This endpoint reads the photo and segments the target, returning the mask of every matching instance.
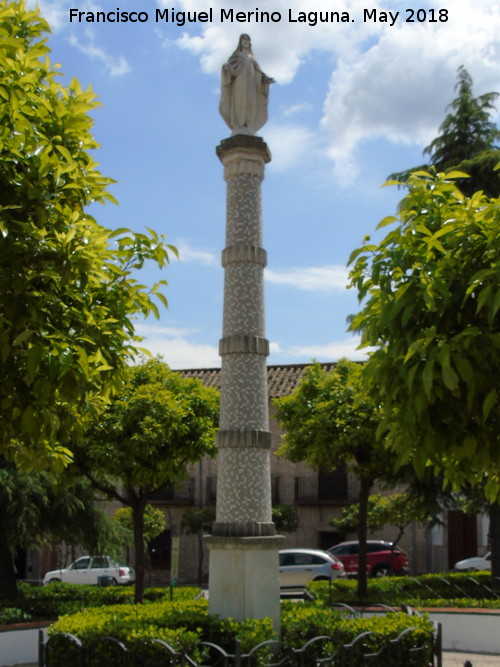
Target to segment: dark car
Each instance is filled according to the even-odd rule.
[[[407,573],[409,568],[409,563],[407,554],[398,547],[394,547],[393,543],[380,540],[367,540],[367,571],[368,575],[378,577],[393,574],[401,575]],[[347,541],[338,544],[326,551],[340,559],[344,565],[346,575],[354,575],[358,573],[359,550],[359,541]]]

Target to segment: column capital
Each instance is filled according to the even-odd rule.
[[[246,175],[256,176],[262,180],[264,176],[264,168],[266,163],[270,162],[271,156],[269,149],[267,145],[262,138],[244,135],[236,135],[236,136],[223,140],[216,149],[216,153],[224,166],[224,177],[226,181],[235,176]]]
[[[231,152],[240,151],[248,153],[258,154],[265,163],[271,162],[271,153],[268,146],[261,137],[239,134],[223,140],[221,142],[216,148],[216,154],[224,165],[225,159]]]

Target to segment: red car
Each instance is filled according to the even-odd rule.
[[[367,571],[368,575],[378,577],[393,574],[401,575],[407,573],[409,569],[409,563],[407,554],[398,547],[394,547],[392,543],[380,540],[367,540]],[[348,541],[337,544],[326,551],[340,559],[344,565],[346,575],[355,575],[358,571],[359,549],[359,541]]]

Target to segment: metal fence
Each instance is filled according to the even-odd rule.
[[[409,640],[409,634],[415,628],[407,628],[396,638],[388,641],[375,651],[371,640],[376,633],[366,632],[359,635],[351,643],[334,646],[330,636],[317,636],[298,649],[286,646],[283,642],[270,640],[259,644],[246,653],[242,653],[240,644],[236,641],[233,654],[213,643],[201,642],[197,645],[201,657],[198,661],[185,653],[177,651],[163,640],[152,640],[145,652],[128,648],[125,644],[112,637],[100,638],[86,645],[73,635],[65,633],[53,634],[46,641],[41,630],[39,640],[39,667],[242,667],[402,667],[442,667],[442,648],[441,627],[438,623],[430,647],[428,638],[423,637],[420,643]]]

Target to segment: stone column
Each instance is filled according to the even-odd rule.
[[[220,342],[221,368],[221,393],[220,428],[217,441],[218,453],[217,506],[212,535],[206,540],[210,550],[209,579],[209,601],[211,613],[236,619],[272,617],[275,627],[279,628],[279,605],[278,550],[283,538],[276,535],[272,520],[270,458],[271,435],[269,430],[266,358],[270,349],[265,333],[263,274],[267,255],[262,246],[261,184],[265,165],[271,158],[267,144],[259,137],[238,134],[221,142],[216,152],[223,165],[227,191],[226,247],[222,254],[222,264],[225,270],[223,336]]]

